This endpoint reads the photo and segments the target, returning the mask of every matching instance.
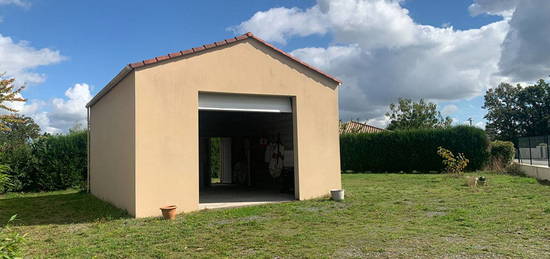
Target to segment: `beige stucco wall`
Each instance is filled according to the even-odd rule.
[[[106,95],[90,108],[90,170],[90,192],[99,198],[109,202],[118,207],[126,210],[132,215],[136,215],[135,198],[135,148],[134,139],[135,133],[134,106],[135,102],[134,73],[131,73]]]
[[[295,147],[298,164],[297,177],[297,199],[307,199],[328,194],[330,188],[341,188],[340,175],[338,122],[338,97],[335,83],[279,54],[263,45],[251,39],[230,46],[200,53],[194,56],[162,63],[136,71],[136,211],[138,217],[159,215],[159,207],[163,205],[176,204],[183,211],[190,211],[198,209],[198,97],[199,91],[210,92],[295,96],[296,135],[295,140]]]
[[[518,164],[520,168],[527,176],[535,178],[541,180],[549,180],[550,182],[550,168],[545,166],[532,165],[528,164],[518,163]]]
[[[335,83],[274,51],[252,39],[248,39],[228,46],[219,48],[137,69],[135,73],[135,159],[127,158],[135,162],[135,217],[160,216],[159,207],[166,205],[178,205],[178,212],[186,212],[198,209],[199,192],[198,115],[198,91],[246,94],[280,95],[293,97],[295,129],[294,143],[297,183],[296,198],[305,199],[327,195],[330,189],[341,188],[339,150],[337,87]],[[103,157],[92,160],[92,169],[95,164],[114,158]],[[108,174],[96,177],[109,178]],[[94,142],[94,146],[106,144]],[[108,172],[112,172],[112,168],[105,168]],[[104,99],[116,92],[110,92]],[[121,95],[116,99],[125,99]]]

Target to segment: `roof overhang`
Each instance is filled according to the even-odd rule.
[[[133,67],[132,69],[129,65],[127,65],[104,87],[86,104],[86,108],[90,107],[96,103],[113,88],[129,74],[133,71]]]

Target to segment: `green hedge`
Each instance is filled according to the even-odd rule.
[[[79,188],[85,186],[87,174],[87,132],[83,131],[79,131],[69,133],[65,135],[50,135],[42,136],[28,144],[19,146],[11,152],[3,154],[0,156],[3,163],[7,164],[10,169],[6,174],[10,175],[13,187],[6,191],[43,191],[60,190],[70,188]]]
[[[61,135],[57,135],[41,138],[36,142],[32,144],[32,153],[35,170],[31,170],[32,175],[30,177],[32,180],[30,188],[36,190],[57,190],[75,187],[83,187],[86,181],[87,173],[87,133],[82,131]]]
[[[444,129],[426,129],[386,132],[370,134],[345,134],[340,137],[341,157],[341,167],[343,171],[351,170],[357,172],[369,171],[374,172],[408,172],[417,171],[422,172],[443,171],[442,159],[436,153],[437,147],[441,146],[455,153],[464,153],[470,162],[466,170],[479,170],[485,165],[489,157],[489,140],[484,131],[478,128],[465,126],[458,126]]]
[[[9,192],[15,192],[24,190],[29,184],[24,185],[29,182],[29,172],[35,170],[33,164],[34,160],[31,153],[32,152],[31,148],[29,144],[21,145],[15,147],[8,152],[0,154],[0,159],[2,164],[6,164],[9,169],[5,170],[5,174],[9,175],[10,179],[10,184],[9,188],[4,188],[4,191]]]
[[[491,159],[492,161],[502,163],[503,166],[506,166],[512,163],[513,160],[515,155],[515,148],[513,143],[508,141],[492,141],[490,147],[490,153]]]

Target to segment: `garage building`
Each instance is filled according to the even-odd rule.
[[[289,200],[303,200],[327,195],[331,189],[341,189],[340,172],[338,102],[338,80],[308,65],[258,38],[250,32],[237,37],[127,65],[88,103],[89,151],[88,181],[90,192],[97,197],[125,210],[136,218],[161,215],[159,207],[176,204],[179,212],[188,212],[200,209]]]

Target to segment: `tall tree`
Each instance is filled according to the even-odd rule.
[[[534,85],[523,87],[521,85],[513,86],[507,83],[501,83],[498,87],[488,90],[484,96],[485,102],[483,108],[487,109],[488,113],[485,116],[488,122],[486,126],[487,133],[494,139],[513,141],[522,136],[529,136],[546,135],[550,134],[550,87],[548,83],[541,79]]]
[[[412,101],[411,99],[399,98],[398,103],[390,105],[390,112],[386,113],[390,120],[390,123],[387,128],[389,130],[402,130],[428,128],[441,128],[450,126],[452,121],[450,117],[443,117],[437,109],[436,103],[426,102],[422,99],[417,102]]]
[[[19,115],[15,115],[15,120],[10,121],[5,123],[5,125],[9,130],[4,131],[0,131],[0,152],[8,152],[12,151],[19,146],[23,145],[28,144],[30,140],[38,138],[40,135],[40,129],[39,125],[35,123],[33,119],[29,117]]]
[[[10,130],[6,123],[18,121],[16,120],[20,119],[12,113],[18,112],[17,110],[8,106],[7,102],[25,102],[26,100],[21,97],[20,93],[24,87],[16,87],[14,83],[16,79],[7,79],[3,77],[4,75],[0,73],[0,111],[7,112],[11,114],[0,114],[0,131],[5,131]]]

